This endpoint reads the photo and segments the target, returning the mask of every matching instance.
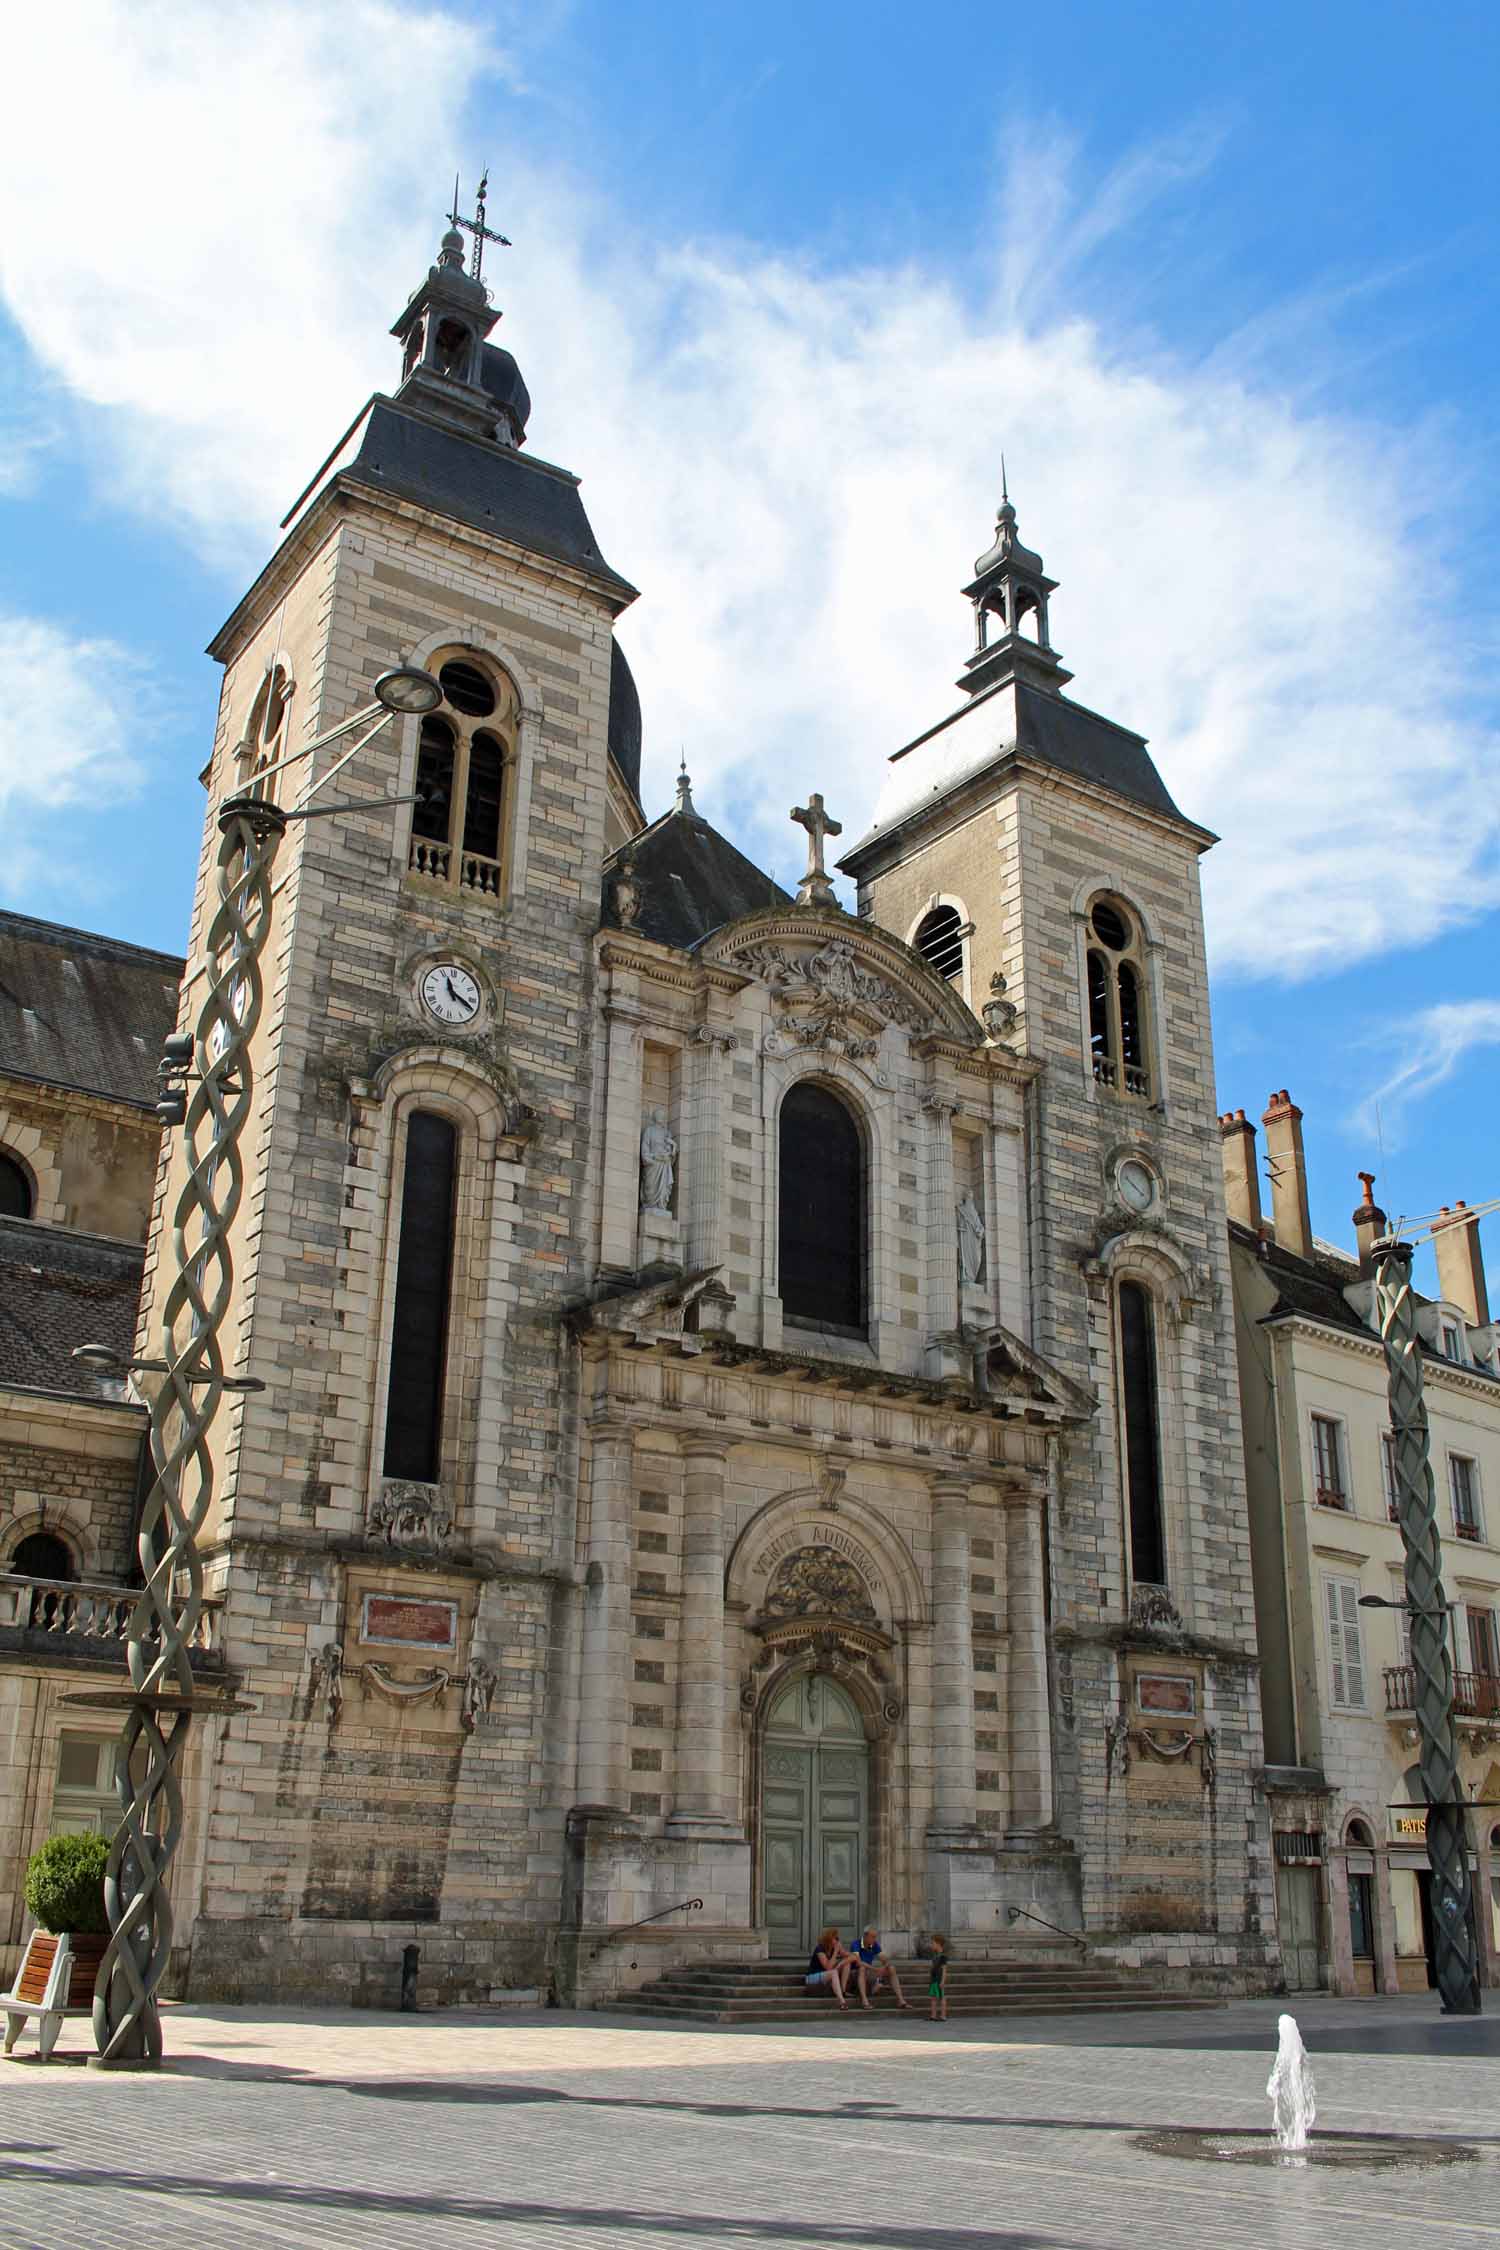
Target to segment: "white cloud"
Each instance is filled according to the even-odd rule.
[[[1480,999],[1439,1003],[1422,1010],[1403,1028],[1401,1042],[1402,1064],[1363,1102],[1355,1120],[1363,1131],[1373,1131],[1379,1125],[1387,1139],[1399,1144],[1414,1108],[1451,1080],[1473,1053],[1500,1046],[1500,1000]]]
[[[37,892],[86,888],[78,862],[76,829],[69,844],[60,817],[71,808],[109,806],[136,792],[142,769],[131,747],[130,711],[141,683],[141,670],[127,652],[109,641],[75,637],[46,620],[0,613],[0,895],[23,900]]]
[[[1457,927],[1500,897],[1492,732],[1477,713],[1477,646],[1423,518],[1441,517],[1459,481],[1435,430],[1377,428],[1312,402],[1304,355],[1295,395],[1265,375],[1266,322],[1195,365],[1142,349],[1102,300],[1082,319],[1077,300],[1119,233],[1214,160],[1207,128],[1140,151],[1088,197],[1055,136],[1020,144],[994,224],[990,283],[977,301],[930,271],[825,272],[742,245],[644,240],[581,179],[523,153],[543,109],[516,98],[478,134],[471,110],[513,66],[452,17],[376,4],[179,6],[156,14],[93,1],[27,23],[38,82],[68,82],[73,130],[61,146],[45,104],[19,105],[0,202],[0,285],[33,350],[91,412],[101,476],[133,506],[171,513],[203,549],[242,572],[264,553],[274,522],[370,389],[395,377],[386,327],[432,254],[455,141],[505,146],[494,208],[518,249],[495,254],[505,327],[535,396],[534,448],[579,470],[604,551],[646,594],[621,631],[641,680],[655,804],[685,743],[702,803],[783,868],[798,858],[785,807],[818,785],[854,837],[869,814],[889,751],[952,705],[969,629],[957,591],[989,536],[1002,445],[1026,536],[1062,581],[1053,623],[1081,700],[1145,731],[1182,809],[1226,837],[1206,866],[1218,965],[1294,977]],[[70,241],[64,282],[52,214],[68,204],[76,148],[109,183],[115,225]]]

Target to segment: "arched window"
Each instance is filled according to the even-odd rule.
[[[452,656],[437,666],[445,700],[438,712],[421,720],[414,809],[408,863],[410,872],[448,888],[491,897],[500,896],[508,819],[506,776],[512,759],[517,715],[514,693],[506,679],[465,656]]]
[[[962,983],[964,963],[964,924],[954,906],[944,904],[933,908],[921,921],[912,940],[915,949],[938,975],[952,983]]]
[[[71,1583],[76,1574],[72,1552],[64,1540],[53,1533],[38,1530],[22,1538],[13,1550],[8,1566],[9,1572],[26,1577]]]
[[[1167,1574],[1161,1462],[1160,1419],[1154,1307],[1145,1287],[1128,1279],[1120,1284],[1117,1299],[1119,1382],[1131,1576],[1134,1583],[1166,1586]]]
[[[0,1151],[0,1216],[30,1219],[34,1206],[33,1188],[30,1176],[18,1160]]]
[[[1347,1846],[1367,1849],[1372,1848],[1373,1840],[1368,1824],[1357,1817],[1352,1817],[1346,1822],[1344,1840]]]
[[[863,1335],[866,1224],[864,1148],[859,1126],[845,1103],[827,1087],[803,1080],[789,1091],[782,1105],[780,1119],[779,1277],[783,1314],[788,1321]]]
[[[1112,1091],[1150,1100],[1152,1080],[1143,944],[1134,919],[1118,902],[1103,897],[1094,903],[1088,922],[1087,991],[1091,1060],[1095,1080]]]
[[[419,1108],[409,1113],[399,1226],[383,1467],[385,1476],[426,1483],[439,1481],[453,1249],[457,1132],[449,1119]]]
[[[291,699],[290,681],[283,665],[274,662],[267,671],[253,701],[245,734],[239,750],[243,789],[253,798],[275,797],[275,776],[269,782],[257,778],[269,767],[279,762],[285,752],[284,730]]]
[[[466,324],[449,316],[439,322],[434,341],[433,361],[439,373],[460,380],[469,380],[473,358],[473,336]]]

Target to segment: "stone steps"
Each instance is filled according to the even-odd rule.
[[[952,1962],[948,1970],[947,1993],[950,2016],[1043,2015],[1094,2010],[1133,2012],[1181,2008],[1202,2010],[1224,2005],[1215,1997],[1162,1991],[1119,1970],[1067,1960],[1023,1962]],[[669,1971],[633,1993],[614,1995],[598,2004],[603,2012],[654,2015],[699,2022],[756,2023],[808,2020],[812,2011],[835,2012],[826,1994],[806,1988],[801,1963],[752,1962],[691,1965]],[[926,2009],[927,1962],[898,1960],[895,1964],[913,2014]],[[892,2016],[900,2013],[887,1994],[870,2011]],[[855,1995],[849,2011],[865,2018]]]

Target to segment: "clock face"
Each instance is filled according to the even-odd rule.
[[[1146,1165],[1133,1159],[1128,1159],[1120,1165],[1117,1176],[1118,1190],[1122,1200],[1132,1211],[1143,1213],[1150,1208],[1155,1199],[1156,1187],[1154,1177]]]
[[[438,963],[423,972],[419,988],[422,1002],[432,1017],[445,1026],[460,1027],[471,1024],[478,1016],[481,1004],[481,994],[478,982],[471,972],[457,963]]]

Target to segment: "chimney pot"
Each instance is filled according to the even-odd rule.
[[[1479,1328],[1489,1324],[1487,1287],[1479,1238],[1479,1220],[1461,1200],[1453,1210],[1443,1205],[1433,1229],[1433,1242],[1437,1261],[1440,1297],[1461,1308],[1468,1323]]]
[[[1272,1183],[1272,1199],[1277,1245],[1301,1257],[1311,1257],[1313,1244],[1303,1145],[1301,1110],[1292,1102],[1287,1088],[1273,1095],[1262,1122],[1266,1130],[1267,1157]]]
[[[1229,1218],[1258,1234],[1262,1225],[1257,1162],[1255,1127],[1246,1119],[1243,1108],[1221,1116],[1221,1148],[1226,1202]]]

